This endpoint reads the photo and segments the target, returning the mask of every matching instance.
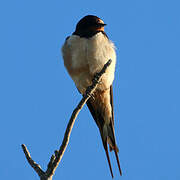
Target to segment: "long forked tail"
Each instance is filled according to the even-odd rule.
[[[93,98],[91,98],[87,101],[87,105],[99,129],[103,145],[106,155],[108,162],[108,163],[112,177],[113,179],[113,174],[110,160],[109,155],[108,148],[108,144],[111,152],[113,150],[115,153],[116,159],[118,166],[120,174],[121,176],[122,174],[122,172],[120,166],[118,155],[118,149],[116,145],[115,135],[114,128],[114,115],[113,104],[112,89],[112,85],[111,88],[107,90],[102,92],[98,91],[93,94]]]
[[[113,174],[110,160],[109,156],[108,147],[108,141],[104,142],[106,143],[103,142],[104,147],[106,154],[106,158],[107,156],[108,163],[110,170],[112,178],[114,177]],[[116,146],[112,148],[111,144],[110,147],[110,151],[113,150],[114,150],[116,158],[116,159],[118,166],[119,171],[121,176],[122,176],[122,171],[120,165],[118,154],[118,148]]]

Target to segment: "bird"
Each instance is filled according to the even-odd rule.
[[[104,29],[107,24],[104,23],[102,19],[94,15],[87,15],[80,20],[76,25],[75,31],[71,35],[67,37],[61,49],[64,62],[64,65],[75,84],[79,92],[83,95],[85,94],[86,88],[92,84],[92,80],[95,74],[101,70],[106,62],[110,59],[113,60],[111,64],[108,68],[105,74],[102,75],[101,81],[98,85],[93,94],[86,103],[91,114],[97,125],[98,126],[102,141],[105,151],[112,178],[114,177],[113,175],[108,149],[108,144],[110,151],[114,150],[120,175],[122,175],[118,154],[119,151],[116,143],[114,125],[114,118],[113,95],[113,90],[112,85],[114,78],[116,59],[115,45],[108,37],[104,30]]]

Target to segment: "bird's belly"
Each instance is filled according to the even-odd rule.
[[[79,91],[83,94],[88,86],[91,85],[93,76],[102,69],[105,63],[110,59],[112,59],[112,62],[110,66],[102,77],[101,79],[101,83],[98,85],[97,89],[103,91],[109,88],[113,82],[114,76],[115,63],[116,59],[114,48],[112,43],[111,43],[100,34],[98,36],[91,39],[81,38],[77,37],[77,41],[76,41],[72,44],[73,48],[71,48],[72,52],[71,73],[72,71],[71,76],[75,83]]]
[[[92,76],[93,75],[98,72],[100,72],[103,67],[108,60],[111,59],[112,61],[111,65],[110,65],[106,71],[106,73],[102,76],[101,81],[97,88],[98,89],[102,91],[106,90],[107,89],[111,86],[114,79],[114,75],[116,59],[116,56],[113,43],[108,40],[102,33],[99,33],[91,39],[89,41],[87,44],[87,60],[89,67],[89,72]]]
[[[89,73],[87,72],[82,72],[77,75],[74,75],[72,78],[76,85],[76,86],[82,95],[83,94],[84,94],[86,90],[86,88],[92,84],[92,78],[91,78]]]

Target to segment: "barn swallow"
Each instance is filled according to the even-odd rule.
[[[77,23],[76,28],[72,35],[66,38],[66,40],[62,48],[62,53],[64,61],[64,64],[68,72],[75,84],[79,92],[83,95],[85,92],[87,87],[91,85],[92,83],[93,76],[102,69],[105,63],[110,59],[113,60],[111,64],[108,68],[105,74],[101,77],[101,83],[97,87],[92,97],[91,96],[87,102],[87,105],[99,129],[103,144],[106,154],[111,174],[113,178],[113,174],[108,151],[108,143],[110,151],[114,150],[119,170],[121,176],[122,175],[118,155],[118,148],[116,144],[114,126],[114,121],[113,98],[113,92],[112,85],[114,78],[116,59],[115,46],[109,39],[104,30],[104,27],[107,25],[101,19],[96,16],[92,15],[88,15],[84,17]]]

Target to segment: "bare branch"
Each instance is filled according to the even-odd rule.
[[[21,144],[24,153],[28,162],[31,166],[37,173],[40,177],[44,175],[44,173],[41,168],[39,164],[38,164],[34,161],[33,161],[27,148],[23,143],[22,146]]]
[[[75,120],[77,117],[80,111],[91,95],[97,86],[102,75],[103,74],[104,74],[107,68],[110,64],[112,60],[109,60],[104,66],[102,70],[94,76],[94,77],[92,81],[93,82],[91,86],[89,86],[86,90],[86,92],[84,96],[78,105],[73,112],[70,119],[65,132],[63,141],[58,152],[56,156],[56,158],[52,164],[52,166],[48,168],[46,172],[47,172],[48,175],[52,174],[53,175],[58,165],[61,160],[67,146],[69,142],[70,135],[74,124]]]
[[[31,166],[37,173],[39,176],[41,180],[50,180],[54,174],[56,169],[62,158],[67,146],[69,142],[70,136],[75,120],[77,117],[80,111],[83,107],[87,101],[89,99],[96,88],[100,80],[100,79],[105,72],[109,65],[111,64],[112,60],[110,59],[104,66],[100,72],[96,74],[95,75],[92,81],[92,85],[88,87],[87,88],[85,93],[83,97],[76,108],[74,110],[68,123],[64,136],[63,141],[58,151],[56,149],[55,154],[56,155],[52,155],[49,163],[48,164],[46,172],[44,172],[38,164],[33,161],[25,145],[23,143],[22,146],[23,150],[27,160]]]

